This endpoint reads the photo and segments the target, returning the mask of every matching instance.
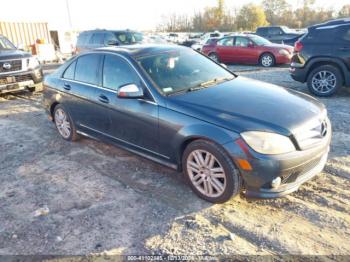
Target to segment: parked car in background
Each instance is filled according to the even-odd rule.
[[[143,41],[143,37],[142,33],[137,32],[128,30],[104,30],[96,29],[98,30],[93,30],[81,32],[78,37],[76,47],[76,53],[78,53],[90,50],[97,48],[108,46],[129,45],[139,43]]]
[[[293,79],[302,83],[306,82],[310,92],[318,96],[331,96],[336,92],[344,85],[350,87],[350,19],[343,19],[339,20],[335,20],[309,27],[307,33],[295,44],[290,71]]]
[[[223,35],[225,34],[218,32],[220,31],[216,31],[214,32],[209,32],[202,35],[199,42],[195,43],[190,47],[193,49],[199,51],[201,51],[203,46],[209,42],[210,40],[214,39],[218,39],[225,36]]]
[[[326,163],[331,137],[331,127],[325,107],[314,98],[298,92],[238,76],[199,53],[188,48],[174,45],[162,46],[151,46],[133,45],[121,48],[115,47],[99,49],[76,56],[45,79],[43,103],[50,117],[54,122],[60,135],[65,139],[70,141],[78,139],[78,135],[88,136],[121,146],[133,152],[183,172],[185,179],[195,193],[207,201],[221,203],[240,193],[243,187],[247,195],[258,197],[279,197],[297,190],[300,185],[320,172]]]
[[[295,39],[295,42],[303,33],[304,32],[297,31],[289,28],[285,26],[268,26],[264,27],[258,27],[255,34],[264,38],[274,43],[282,43],[286,41],[290,41],[291,39]],[[292,46],[294,43],[293,41]]]
[[[255,35],[245,34],[237,35],[225,37],[219,40],[210,42],[202,48],[202,52],[207,55],[216,62],[229,63],[255,64],[259,64],[265,67],[270,67],[276,64],[284,64],[289,63],[293,52],[293,47],[291,46],[279,44],[274,44],[263,38]]]
[[[15,45],[8,40],[5,36],[0,35],[0,94],[9,92],[13,92],[22,90],[27,89],[30,91],[41,91],[42,87],[41,83],[43,78],[43,74],[42,69],[39,62],[37,58],[33,57],[30,53],[17,49]]]

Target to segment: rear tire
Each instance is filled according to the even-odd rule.
[[[263,54],[262,54],[259,60],[260,65],[264,67],[273,67],[275,64],[275,57],[270,53],[265,53]]]
[[[53,119],[56,127],[58,131],[62,138],[68,141],[74,141],[78,140],[79,136],[76,131],[76,129],[74,123],[71,118],[70,115],[64,106],[60,104],[59,104],[55,106],[53,113]]]
[[[217,53],[211,53],[207,56],[215,62],[218,63],[220,63],[219,57]]]
[[[237,169],[226,151],[216,144],[205,140],[196,140],[188,145],[185,150],[182,157],[182,166],[185,179],[195,193],[204,200],[214,203],[222,203],[228,201],[230,198],[239,194],[241,190],[241,178]]]
[[[330,65],[323,65],[316,68],[308,75],[307,84],[309,91],[316,96],[325,97],[331,96],[337,92],[341,88],[343,84],[343,79],[342,75],[340,71],[337,67]]]

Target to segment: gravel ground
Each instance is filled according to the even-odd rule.
[[[74,143],[67,142],[60,138],[52,123],[48,121],[40,103],[40,94],[31,96],[27,93],[0,97],[0,255],[11,254],[23,255],[34,254],[74,255],[91,254],[125,254],[234,255],[350,255],[350,135],[348,129],[350,125],[350,93],[344,91],[334,97],[320,100],[326,104],[333,125],[334,133],[329,160],[324,171],[311,181],[303,185],[300,190],[284,198],[271,200],[258,200],[248,199],[241,195],[221,205],[213,205],[198,199],[183,182],[181,175],[169,169],[110,145],[84,138]],[[305,85],[293,81],[289,76],[287,68],[264,69],[257,67],[231,66],[240,75],[307,92]]]

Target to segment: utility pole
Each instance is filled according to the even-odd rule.
[[[69,0],[66,0],[66,6],[68,18],[70,30],[72,30],[72,22],[70,10],[69,4]]]

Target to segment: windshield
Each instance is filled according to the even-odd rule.
[[[186,50],[174,50],[150,56],[138,58],[139,63],[163,94],[169,95],[184,91],[192,91],[213,85],[223,81],[227,81],[233,79],[234,75],[218,65],[208,58],[190,49]]]
[[[0,37],[0,50],[12,49],[16,49],[16,48],[8,39],[4,37]]]
[[[270,41],[266,39],[259,36],[251,36],[250,38],[256,45],[261,46],[266,45],[271,43]]]

